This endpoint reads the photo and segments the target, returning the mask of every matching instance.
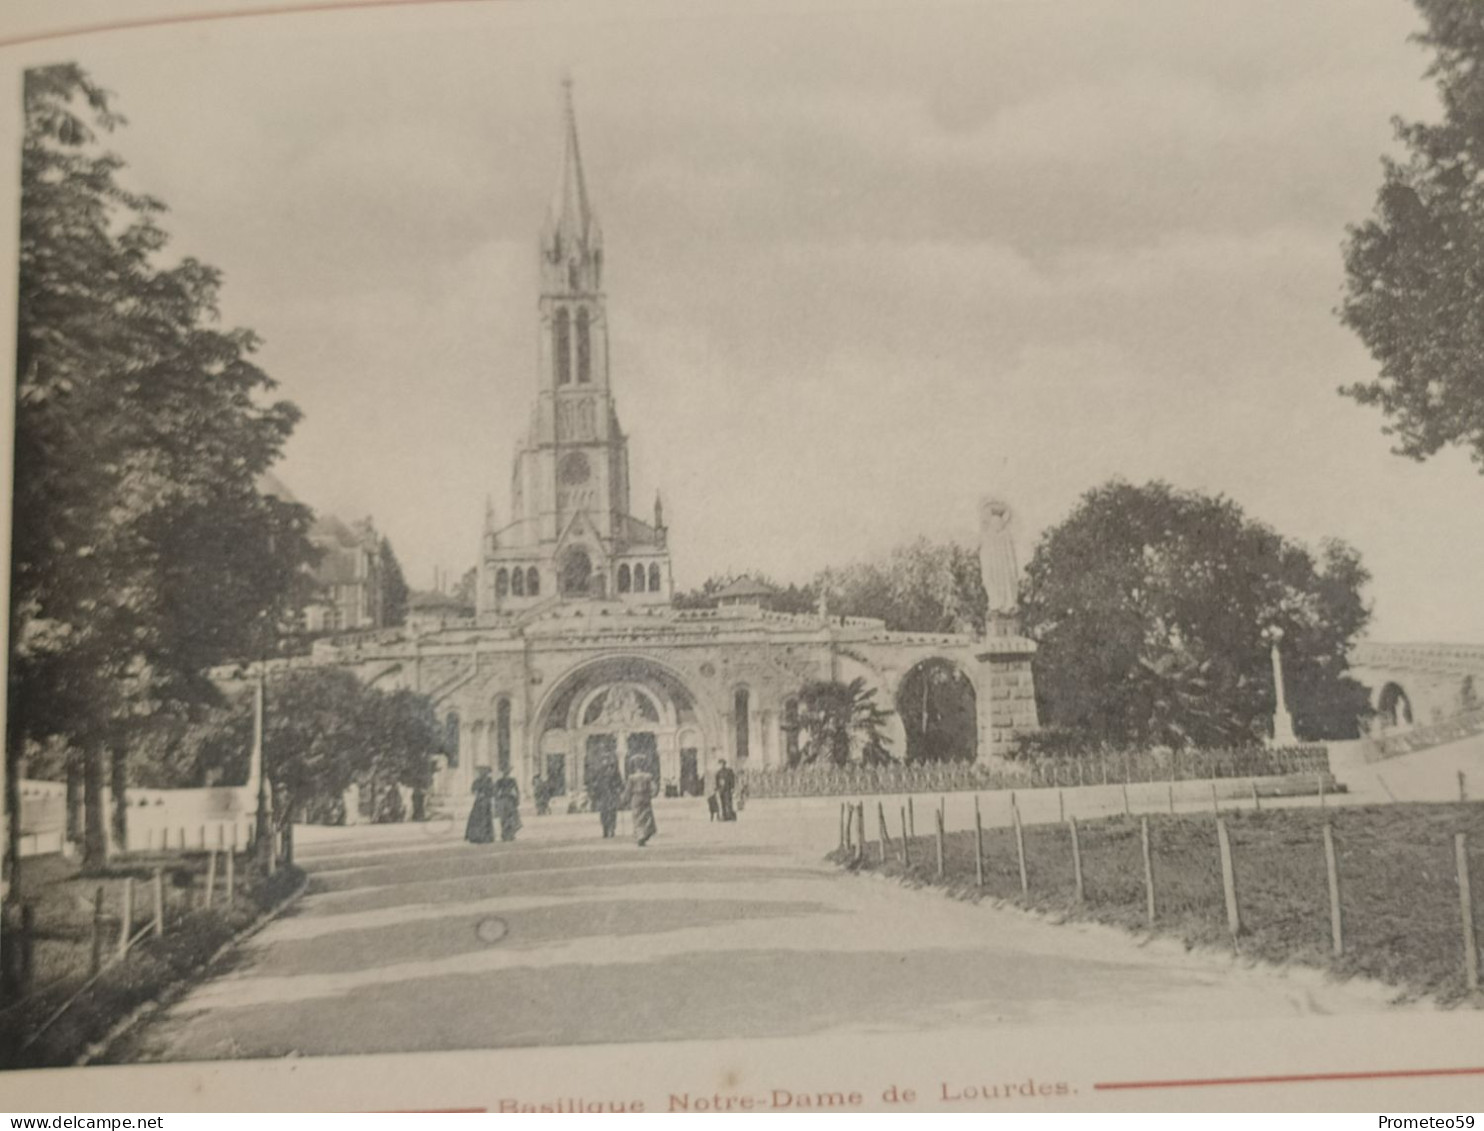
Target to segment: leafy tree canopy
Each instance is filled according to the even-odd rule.
[[[1043,722],[1082,733],[1092,743],[1220,747],[1262,740],[1270,724],[1275,699],[1265,629],[1280,628],[1288,699],[1301,738],[1350,735],[1367,702],[1365,689],[1345,675],[1349,646],[1370,619],[1361,591],[1369,578],[1355,551],[1337,540],[1325,543],[1319,558],[1249,518],[1231,500],[1178,490],[1159,482],[1136,487],[1116,480],[1088,493],[1068,519],[1044,535],[1029,565],[1020,605],[1025,629],[1040,645],[1035,668]]]
[[[866,765],[876,765],[893,761],[884,727],[891,713],[876,702],[876,688],[867,688],[865,678],[857,678],[848,683],[833,681],[817,681],[806,684],[799,692],[797,716],[792,726],[798,737],[796,764],[824,763],[841,766],[856,762]]]
[[[406,690],[386,692],[363,685],[353,674],[340,668],[301,669],[267,683],[264,713],[264,765],[267,773],[285,803],[275,814],[280,823],[291,815],[331,811],[352,782],[426,789],[432,784],[432,755],[443,750],[443,736],[428,696]],[[253,728],[254,692],[246,691],[214,714],[195,744],[202,779],[229,782],[247,781]]]
[[[257,478],[276,460],[299,415],[291,404],[264,400],[274,383],[249,360],[258,343],[251,332],[217,326],[218,272],[191,258],[162,267],[161,203],[121,185],[122,160],[100,147],[102,137],[122,124],[106,93],[75,65],[27,70],[24,87],[13,541],[9,756],[15,758],[26,742],[64,736],[89,756],[88,796],[95,802],[101,789],[100,747],[167,702],[211,699],[205,667],[255,650],[298,600],[311,551],[306,508],[258,494]],[[87,859],[97,861],[103,848],[96,807],[89,804]]]
[[[1454,443],[1471,449],[1474,460],[1484,466],[1484,283],[1484,7],[1475,0],[1414,0],[1428,24],[1419,41],[1435,52],[1429,74],[1437,83],[1444,113],[1440,123],[1396,121],[1395,129],[1406,150],[1405,160],[1386,159],[1373,217],[1350,230],[1345,250],[1347,285],[1340,314],[1381,366],[1378,378],[1341,390],[1360,403],[1379,407],[1388,421],[1384,431],[1397,438],[1397,453],[1421,460]]]
[[[401,565],[388,539],[383,536],[379,541],[378,555],[383,587],[383,624],[388,627],[401,626],[406,620],[410,591]]]

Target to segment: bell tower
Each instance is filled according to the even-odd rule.
[[[611,389],[606,301],[602,288],[604,257],[601,229],[588,196],[570,79],[566,79],[563,100],[564,152],[560,176],[539,239],[540,272],[537,397],[530,431],[516,458],[512,478],[512,522],[506,529],[485,533],[479,612],[518,611],[532,596],[620,600],[648,604],[670,600],[669,562],[662,534],[630,514],[630,477],[627,438],[620,426]],[[516,558],[523,560],[523,593],[514,592]]]

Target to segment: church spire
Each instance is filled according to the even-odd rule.
[[[583,167],[574,104],[571,76],[564,79],[564,158],[558,186],[550,207],[542,243],[546,286],[549,293],[590,293],[599,290],[601,262],[601,232],[589,200]]]
[[[555,227],[567,237],[586,242],[592,217],[584,178],[573,97],[573,82],[569,74],[564,80],[565,152],[557,199],[554,203]]]

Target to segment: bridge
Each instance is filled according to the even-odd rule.
[[[1381,733],[1421,726],[1432,726],[1484,707],[1484,644],[1360,642],[1351,652],[1350,674],[1371,690],[1371,705],[1376,714],[1373,726]]]

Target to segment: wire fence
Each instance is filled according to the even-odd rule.
[[[840,804],[837,860],[849,868],[887,872],[916,883],[938,884],[1045,910],[1054,910],[1135,929],[1180,935],[1189,943],[1229,945],[1247,955],[1274,961],[1296,960],[1416,988],[1444,1000],[1477,999],[1480,983],[1476,907],[1481,896],[1477,847],[1484,843],[1484,805],[1469,802],[1461,775],[1457,802],[1336,809],[1317,803],[1297,808],[1264,809],[1259,794],[1241,808],[1217,799],[1205,814],[1133,813],[1081,821],[1074,812],[1042,825],[1023,821],[1017,797],[995,798],[997,812],[989,813],[980,797],[952,806],[942,797],[918,830],[912,797],[892,806],[880,798]]]

